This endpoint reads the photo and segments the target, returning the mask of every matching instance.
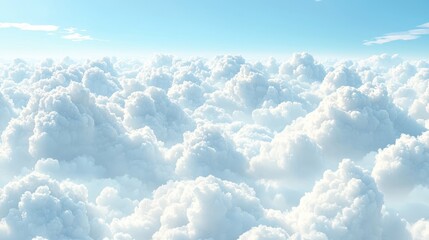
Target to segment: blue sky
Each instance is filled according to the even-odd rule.
[[[320,1],[308,0],[215,0],[194,1],[186,0],[129,1],[37,0],[22,0],[6,1],[0,0],[0,56],[60,56],[64,55],[79,56],[103,55],[136,56],[157,53],[166,53],[190,55],[222,54],[227,53],[249,55],[280,55],[306,51],[316,55],[331,56],[357,57],[383,53],[398,53],[405,57],[429,57],[429,23],[429,1],[425,0],[324,0]]]

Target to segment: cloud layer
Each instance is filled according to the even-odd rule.
[[[169,55],[156,55],[144,61],[107,58],[78,61],[68,58],[57,61],[50,59],[37,62],[18,59],[0,64],[0,234],[5,239],[293,239],[383,239],[418,240],[427,239],[429,226],[428,204],[425,200],[429,173],[429,106],[428,97],[429,63],[425,61],[406,62],[396,55],[379,55],[360,60],[323,63],[308,53],[296,53],[282,63],[274,59],[251,61],[239,56],[220,56],[209,60],[201,58],[182,59]],[[53,26],[1,23],[0,27],[39,31],[60,31]],[[87,37],[72,28],[65,30],[71,40],[83,40]],[[412,211],[414,205],[423,211]]]

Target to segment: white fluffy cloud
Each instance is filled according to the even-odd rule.
[[[16,171],[24,166],[30,168],[40,158],[54,158],[63,161],[70,161],[75,162],[79,157],[88,156],[95,160],[95,164],[104,168],[107,176],[115,176],[127,174],[153,180],[157,179],[157,174],[168,174],[162,165],[162,157],[157,145],[156,138],[151,130],[147,128],[140,129],[131,133],[127,132],[117,119],[104,107],[96,103],[95,97],[79,83],[72,82],[68,87],[58,87],[48,93],[34,94],[25,109],[21,111],[19,116],[12,120],[2,135],[2,148],[7,155],[3,162]],[[157,173],[155,165],[161,166],[160,172]]]
[[[101,220],[96,217],[96,214],[87,201],[87,191],[84,186],[66,182],[59,182],[49,178],[48,176],[35,173],[10,182],[0,189],[0,233],[3,239],[30,239],[34,238],[59,239],[101,239],[104,234],[102,230],[103,226]]]
[[[258,220],[264,216],[264,212],[252,189],[243,184],[238,184],[221,180],[210,176],[208,177],[200,177],[194,180],[174,182],[170,182],[156,190],[153,195],[153,199],[147,199],[143,200],[131,215],[123,218],[112,221],[112,228],[116,236],[128,236],[132,239],[235,239],[256,224]]]
[[[418,221],[414,224],[413,225],[411,229],[413,236],[413,240],[423,240],[429,238],[429,223],[427,220],[423,220],[423,219]]]
[[[244,233],[240,236],[238,240],[285,240],[289,239],[289,235],[284,229],[280,228],[275,228],[262,225],[258,225],[260,226],[254,227],[250,230]]]
[[[149,87],[143,92],[135,92],[128,97],[125,104],[125,112],[124,119],[125,125],[133,129],[138,129],[147,126],[151,128],[159,139],[168,145],[179,142],[183,139],[183,134],[185,131],[189,131],[193,129],[195,124],[191,118],[176,104],[170,101],[167,94],[161,89],[153,87]]]
[[[127,239],[363,239],[402,240],[427,238],[429,205],[425,200],[428,190],[429,135],[425,127],[429,127],[429,63],[422,61],[405,61],[397,55],[383,54],[360,60],[321,63],[309,53],[297,53],[283,63],[274,59],[254,61],[238,56],[219,56],[210,60],[199,58],[182,59],[169,55],[156,55],[146,61],[111,58],[77,61],[67,58],[60,60],[46,59],[40,62],[18,59],[0,64],[0,239]],[[393,195],[405,195],[401,198],[389,198]]]
[[[27,62],[22,59],[15,59],[11,65],[6,70],[4,74],[6,75],[6,79],[16,81],[14,82],[19,82],[24,80],[30,77],[31,71],[30,67],[28,66]]]
[[[211,126],[200,126],[193,132],[186,133],[184,142],[180,149],[181,153],[176,165],[176,173],[183,178],[194,178],[198,176],[203,176],[212,175],[226,179],[236,179],[241,176],[244,176],[248,164],[244,156],[235,149],[235,145],[229,137],[222,134],[221,129]]]
[[[408,115],[415,119],[423,125],[429,126],[427,119],[429,116],[429,104],[428,100],[429,92],[429,87],[428,83],[429,75],[429,66],[423,65],[423,67],[418,67],[419,63],[415,65],[410,65],[406,67],[399,66],[391,71],[390,75],[395,76],[399,76],[404,75],[399,79],[392,78],[394,79],[389,82],[391,92],[394,97],[394,102],[403,109],[408,112]]]
[[[279,132],[284,129],[284,127],[288,125],[298,118],[306,115],[307,111],[304,109],[302,104],[298,102],[284,101],[274,107],[259,108],[254,110],[252,113],[252,117],[255,122],[263,126],[266,126],[274,130]]]
[[[205,100],[204,95],[204,88],[197,84],[193,82],[189,81],[184,81],[184,82],[180,84],[176,84],[169,89],[168,94],[169,98],[176,102],[181,106],[184,108],[194,109],[200,106],[204,103]]]
[[[112,95],[114,92],[118,91],[118,87],[114,80],[108,78],[111,78],[110,74],[106,75],[102,70],[96,67],[86,70],[85,72],[82,79],[83,85],[89,89],[94,93],[99,95],[108,96]]]
[[[290,189],[301,189],[316,180],[324,170],[335,165],[343,158],[351,158],[359,161],[368,153],[377,150],[395,142],[396,138],[405,133],[417,135],[424,129],[392,103],[386,91],[382,88],[365,85],[359,88],[344,86],[340,87],[333,93],[323,98],[319,105],[315,110],[287,125],[284,130],[274,136],[271,142],[262,143],[259,154],[250,159],[250,171],[253,176],[269,180],[282,181],[287,181]]]
[[[254,157],[251,161],[251,171],[255,176],[271,179],[286,179],[295,183],[302,182],[306,179],[311,181],[320,174],[322,162],[320,147],[306,135],[300,134],[289,134],[280,138],[275,138],[272,143],[263,145],[258,156]]]
[[[281,134],[284,135],[292,131],[305,133],[321,147],[323,154],[329,158],[337,159],[346,158],[358,158],[362,157],[367,153],[394,142],[397,137],[402,133],[407,133],[415,135],[422,132],[423,128],[410,118],[392,103],[386,91],[380,87],[369,85],[365,85],[359,88],[347,87],[340,87],[332,94],[323,99],[315,110],[285,129]]]
[[[211,75],[212,81],[227,81],[240,71],[240,66],[245,63],[245,59],[240,56],[218,56],[213,62],[211,68],[212,71]]]
[[[335,92],[335,90],[342,86],[349,86],[357,88],[362,84],[362,82],[359,76],[355,71],[350,69],[343,65],[342,65],[329,72],[328,72],[324,79],[322,84],[321,85],[321,90],[326,93],[330,93]]]
[[[15,113],[12,105],[9,100],[5,98],[1,92],[0,93],[0,116],[2,116],[0,120],[0,131],[2,131],[8,124],[11,118],[15,116]]]
[[[322,179],[316,183],[312,191],[304,196],[300,201],[299,205],[290,212],[287,217],[287,221],[295,232],[292,239],[371,239],[410,239],[410,236],[406,229],[406,225],[396,218],[399,224],[391,224],[396,220],[383,210],[383,196],[377,189],[375,182],[368,173],[357,167],[349,160],[345,160],[339,165],[338,170],[334,172],[330,171],[325,172]],[[396,234],[390,234],[393,230]]]
[[[428,187],[429,183],[428,179],[429,175],[429,132],[425,132],[425,133],[417,137],[407,135],[403,135],[393,144],[379,151],[376,157],[376,162],[372,174],[383,192],[387,194],[398,195],[403,195],[408,193],[416,186],[420,185]]]
[[[326,73],[324,67],[320,64],[315,61],[312,55],[305,53],[296,53],[291,57],[289,61],[282,64],[279,69],[280,73],[289,76],[294,79],[301,81],[309,82],[322,81]]]
[[[237,101],[246,107],[253,109],[260,105],[269,87],[267,79],[262,73],[257,71],[253,69],[247,65],[243,65],[238,73],[227,83],[225,87],[228,93],[238,98]]]

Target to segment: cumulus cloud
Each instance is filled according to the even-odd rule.
[[[321,147],[324,155],[331,159],[348,158],[361,158],[367,153],[394,142],[397,137],[402,133],[407,133],[416,135],[422,132],[423,128],[394,105],[391,101],[386,90],[382,88],[366,84],[359,88],[347,87],[340,87],[335,92],[323,99],[315,110],[285,129],[280,136],[292,131],[305,133]]]
[[[295,183],[294,185],[298,184],[306,179],[312,181],[316,177],[317,179],[317,173],[321,171],[322,160],[321,157],[321,150],[319,146],[307,136],[302,134],[290,134],[273,140],[272,144],[265,144],[261,147],[260,154],[252,159],[250,163],[252,173],[260,177],[271,179],[287,179]]]
[[[292,78],[301,81],[309,82],[322,81],[326,73],[324,67],[319,63],[314,60],[313,56],[307,53],[296,53],[286,62],[281,65],[280,66],[279,72]]]
[[[275,228],[262,225],[258,225],[260,226],[254,227],[250,230],[242,234],[238,239],[241,240],[285,240],[289,239],[289,235],[284,229],[280,228]]]
[[[167,94],[161,89],[153,87],[149,87],[143,92],[135,92],[128,97],[125,104],[125,112],[124,119],[125,125],[133,129],[138,129],[147,126],[153,130],[158,139],[169,145],[179,142],[183,139],[183,132],[194,129],[194,122],[178,105],[170,101]]]
[[[155,191],[152,199],[147,199],[143,200],[131,215],[123,218],[114,220],[111,226],[114,232],[115,236],[127,237],[133,239],[236,239],[245,231],[249,229],[256,224],[258,220],[264,216],[264,212],[252,189],[243,184],[238,184],[221,180],[215,177],[209,176],[187,181],[170,182]]]
[[[383,208],[383,197],[369,173],[360,168],[355,166],[350,160],[346,160],[340,163],[337,171],[333,172],[329,170],[325,172],[323,178],[315,184],[313,190],[305,195],[300,201],[299,205],[290,212],[287,217],[287,221],[295,232],[291,239],[384,239],[411,239],[404,223],[396,216],[391,216]],[[400,224],[394,224],[395,221]]]
[[[276,185],[287,185],[291,189],[300,191],[309,187],[314,181],[320,177],[322,172],[328,168],[332,167],[343,158],[350,158],[359,161],[369,153],[384,147],[392,143],[403,133],[417,135],[422,132],[423,128],[392,103],[386,91],[381,88],[373,87],[368,85],[358,88],[343,86],[339,87],[335,92],[323,98],[318,107],[303,117],[297,119],[273,137],[271,141],[261,143],[259,153],[250,159],[250,172],[253,177],[269,180],[262,185],[268,184],[272,181],[276,181]]]
[[[185,81],[181,84],[176,84],[171,87],[168,91],[168,94],[169,98],[176,102],[181,106],[184,108],[187,108],[193,110],[198,107],[202,105],[205,101],[204,94],[205,91],[203,87],[193,82],[189,81]]]
[[[271,106],[259,108],[252,111],[252,117],[255,123],[259,124],[263,126],[266,126],[278,132],[282,131],[285,127],[293,122],[297,118],[305,116],[307,112],[304,107],[300,102],[284,101],[274,107]]]
[[[332,71],[327,73],[321,85],[321,90],[327,94],[334,92],[337,89],[342,86],[349,86],[357,88],[361,86],[362,82],[359,76],[355,71],[350,69],[343,65],[337,67]]]
[[[359,60],[322,63],[308,53],[297,53],[283,63],[273,58],[255,61],[238,56],[219,56],[212,59],[195,58],[183,59],[169,55],[156,55],[146,60],[131,60],[108,57],[83,61],[66,58],[61,60],[47,59],[40,61],[17,59],[0,63],[0,236],[6,239],[260,239],[427,239],[428,204],[424,201],[428,185],[427,176],[429,110],[429,63],[422,61],[405,61],[397,55],[382,54]],[[60,28],[52,31],[78,40],[88,35],[84,30]],[[44,29],[40,27],[8,24],[8,28],[25,28]],[[401,198],[389,198],[398,195],[406,196]]]
[[[115,176],[127,174],[141,178],[156,179],[156,174],[151,163],[162,161],[162,157],[159,151],[156,138],[151,129],[144,128],[128,133],[120,122],[102,105],[97,104],[94,96],[85,87],[73,81],[68,87],[58,87],[47,93],[34,94],[25,109],[23,109],[18,117],[12,120],[2,135],[2,147],[7,154],[6,159],[2,162],[12,169],[18,170],[24,166],[30,167],[40,158],[53,158],[62,161],[76,161],[78,157],[87,156],[94,159],[97,165],[102,166],[106,171],[107,176]]]
[[[429,66],[424,65],[420,67],[416,64],[410,64],[403,66],[400,65],[394,69],[392,69],[389,75],[391,75],[393,79],[389,82],[390,90],[394,98],[394,102],[405,111],[407,111],[409,116],[417,120],[418,122],[427,127],[428,125],[427,117],[429,116],[428,100],[427,99],[429,94],[427,81],[429,78]],[[398,79],[399,76],[403,79]]]
[[[176,164],[176,173],[180,176],[186,178],[194,178],[198,176],[203,176],[212,175],[220,177],[224,179],[236,179],[241,176],[243,176],[247,168],[247,162],[244,156],[235,149],[235,145],[229,137],[224,135],[220,129],[212,126],[202,126],[197,128],[194,132],[189,132],[185,134],[185,139],[183,145],[179,151],[181,151],[181,155]]]
[[[387,194],[398,195],[400,196],[408,193],[415,187],[419,185],[428,187],[429,182],[427,181],[429,172],[429,133],[426,132],[417,137],[407,135],[403,135],[393,144],[379,151],[376,157],[376,162],[372,174],[383,192]]]
[[[402,63],[403,61],[399,55],[397,54],[390,55],[388,54],[381,54],[379,55],[374,55],[368,58],[358,61],[358,66],[359,64],[362,68],[362,73],[366,73],[369,75],[377,76],[380,72],[382,73],[387,71],[391,68],[396,66]],[[375,72],[366,72],[364,68],[368,68],[373,70]]]
[[[230,94],[238,97],[238,102],[245,106],[253,109],[260,105],[268,89],[268,82],[266,77],[264,74],[253,69],[247,65],[243,65],[238,73],[227,83],[225,87]]]
[[[66,182],[61,182],[51,179],[48,176],[35,173],[10,182],[3,187],[0,192],[0,215],[1,221],[0,226],[0,233],[4,239],[99,239],[105,234],[97,231],[103,229],[103,225],[91,208],[87,200],[87,191],[84,186]]]
[[[6,70],[5,74],[7,75],[7,79],[13,80],[15,82],[20,82],[24,80],[29,78],[31,74],[31,68],[25,60],[19,58],[14,60],[12,64]]]
[[[218,56],[216,58],[211,65],[211,79],[214,81],[226,81],[230,79],[237,74],[240,70],[241,65],[245,63],[245,59],[243,57],[239,56]]]
[[[5,98],[1,92],[0,93],[0,115],[2,116],[0,120],[0,131],[2,131],[8,124],[11,118],[15,116],[15,113],[12,105],[9,100]]]
[[[105,72],[100,69],[96,67],[86,70],[85,72],[82,79],[83,85],[87,88],[91,90],[91,92],[99,95],[108,96],[112,95],[114,92],[118,91],[118,86],[116,82],[112,78],[109,74],[106,76]]]

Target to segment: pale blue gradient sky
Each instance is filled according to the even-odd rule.
[[[234,0],[198,1],[182,0],[134,1],[32,0],[23,0],[7,1],[0,0],[0,56],[58,56],[67,55],[78,56],[105,55],[136,56],[157,53],[168,53],[190,55],[204,55],[229,53],[251,55],[281,55],[295,52],[306,51],[316,55],[357,57],[383,53],[397,53],[406,57],[429,57],[429,26],[419,26],[429,22],[429,0],[398,0],[394,1],[380,0],[324,0],[320,1],[308,0]],[[30,31],[9,25],[12,23],[27,23],[33,25],[51,25],[59,27],[56,31]],[[375,41],[377,37],[382,37],[390,33],[394,34]],[[406,41],[393,39],[413,39]],[[76,28],[71,32],[70,27]]]

